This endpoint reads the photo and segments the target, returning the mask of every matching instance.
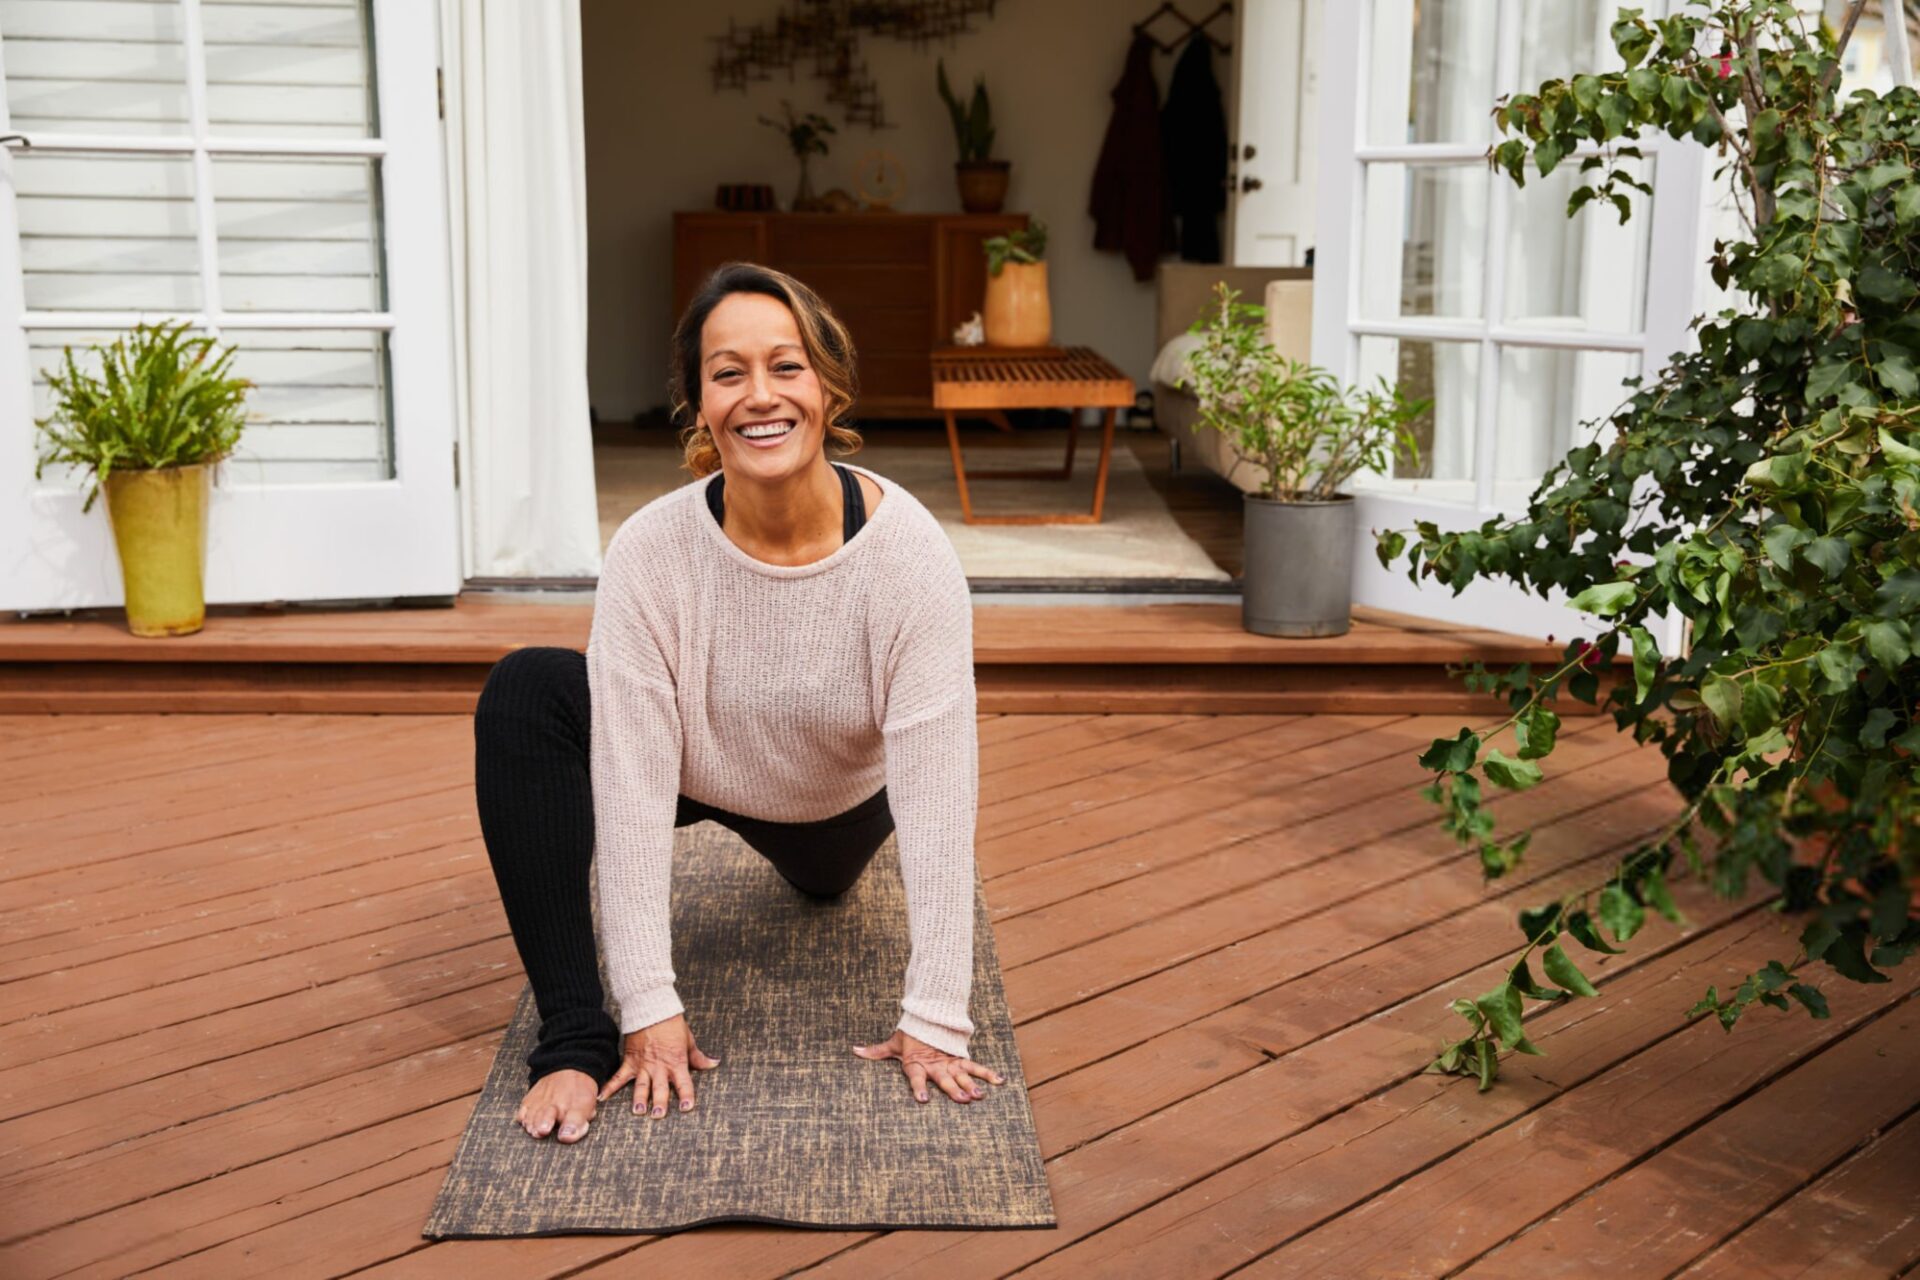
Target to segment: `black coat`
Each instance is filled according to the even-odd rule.
[[[1211,43],[1197,32],[1190,37],[1174,68],[1160,122],[1166,196],[1171,215],[1177,220],[1179,253],[1185,261],[1218,264],[1222,259],[1220,217],[1225,209],[1230,143],[1221,92],[1213,71]]]
[[[1095,248],[1124,252],[1137,280],[1151,280],[1160,255],[1172,246],[1172,221],[1166,204],[1158,92],[1152,69],[1153,43],[1137,32],[1127,54],[1124,72],[1111,93],[1114,107],[1094,172],[1088,211],[1095,220]]]

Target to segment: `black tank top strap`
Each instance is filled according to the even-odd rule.
[[[832,465],[840,477],[843,493],[843,542],[850,541],[865,524],[867,516],[863,491],[854,473],[848,468],[836,463]],[[716,523],[724,525],[724,473],[717,473],[706,488],[707,505]]]
[[[843,492],[843,542],[851,541],[863,526],[866,520],[866,515],[863,491],[854,472],[835,462],[834,466],[841,476]]]

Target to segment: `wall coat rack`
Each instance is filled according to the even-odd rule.
[[[1215,36],[1207,28],[1223,17],[1231,17],[1232,5],[1224,0],[1203,18],[1195,20],[1173,3],[1162,3],[1144,19],[1133,24],[1133,30],[1149,39],[1159,51],[1168,54],[1196,33],[1209,41],[1217,52],[1225,54],[1231,51],[1231,42]],[[1172,39],[1164,41],[1152,30],[1157,22],[1165,25],[1180,24],[1184,29],[1176,29]]]

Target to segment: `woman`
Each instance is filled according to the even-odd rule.
[[[916,1099],[927,1102],[929,1080],[956,1102],[970,1102],[1000,1076],[968,1058],[977,766],[970,594],[952,545],[927,509],[890,479],[827,460],[826,437],[850,453],[860,438],[845,422],[854,400],[853,348],[845,329],[808,287],[771,269],[734,262],[713,273],[688,308],[673,337],[671,392],[688,468],[699,478],[633,512],[607,547],[586,653],[555,646],[516,650],[494,665],[476,708],[476,795],[482,829],[512,933],[535,993],[542,1024],[518,1121],[531,1136],[578,1142],[599,1105],[632,1080],[635,1113],[695,1106],[693,1072],[720,1066],[698,1046],[672,983],[669,898],[673,828],[710,818],[734,830],[801,893],[833,898],[853,884],[896,822],[912,949],[897,1028],[887,1041],[852,1048],[861,1058],[898,1060]],[[605,1011],[593,933],[588,868],[598,852],[600,922],[618,1023]]]

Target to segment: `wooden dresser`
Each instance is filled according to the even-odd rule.
[[[982,215],[906,213],[733,213],[708,211],[675,213],[673,317],[677,319],[708,272],[730,259],[755,261],[795,276],[817,291],[848,326],[855,342],[861,391],[856,413],[864,417],[934,416],[929,352],[952,344],[952,331],[983,305],[986,276],[983,240],[1028,225],[1025,214]]]

